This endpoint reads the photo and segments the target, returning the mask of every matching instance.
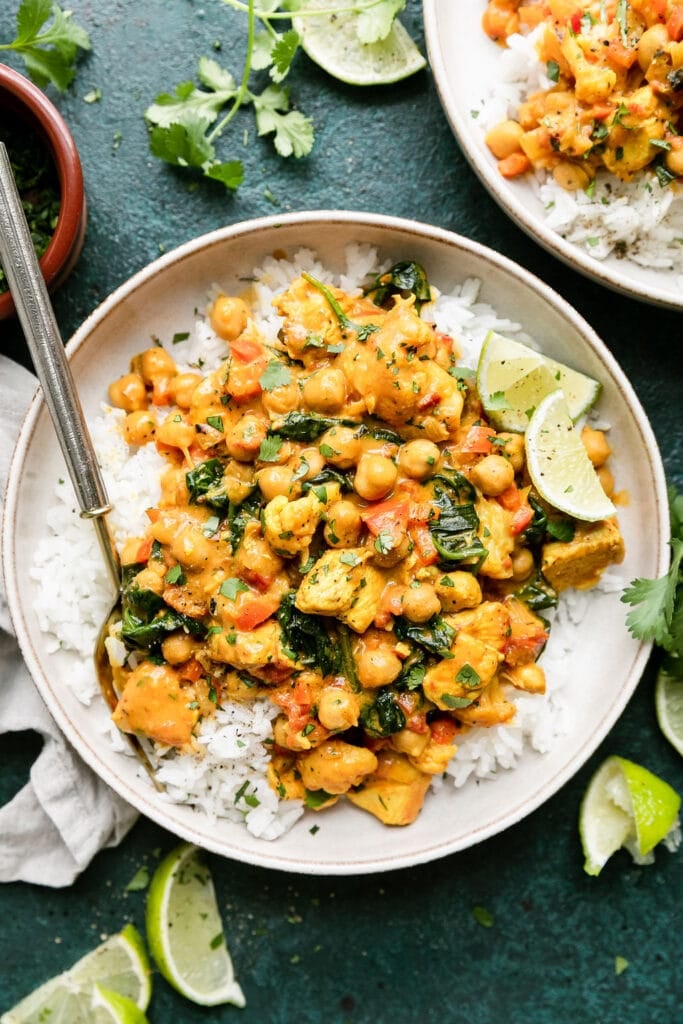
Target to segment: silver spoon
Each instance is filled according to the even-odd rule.
[[[121,597],[121,567],[118,554],[106,517],[111,508],[49,296],[39,265],[5,145],[0,141],[0,258],[14,301],[27,344],[76,494],[82,518],[91,520],[95,528],[109,577],[115,591],[115,610]],[[118,700],[103,643],[111,613],[100,634],[95,655],[95,667],[101,689],[109,707],[113,709]],[[151,773],[152,768],[149,756],[138,739],[131,736],[130,740],[137,754]]]

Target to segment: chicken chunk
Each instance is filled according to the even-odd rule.
[[[406,756],[390,750],[381,750],[377,757],[377,766],[373,773],[365,778],[361,787],[347,792],[346,797],[351,803],[372,814],[385,824],[398,826],[411,824],[418,816],[432,778],[414,766]]]
[[[116,725],[125,732],[140,733],[161,744],[183,748],[190,744],[194,729],[202,712],[202,701],[207,699],[207,685],[201,680],[194,684],[182,684],[178,673],[168,665],[142,661],[129,676],[112,717]]]
[[[372,623],[376,615],[385,581],[380,571],[367,562],[373,554],[366,548],[351,548],[343,550],[327,550],[302,580],[296,599],[296,608],[305,613],[336,617],[358,633],[363,633]]]
[[[543,545],[541,570],[548,582],[559,592],[570,587],[584,589],[594,586],[598,581],[603,571],[611,564],[619,564],[623,560],[625,549],[623,538],[615,519],[609,519],[596,523],[578,523],[573,540],[565,542],[556,541]]]
[[[481,497],[476,503],[475,508],[480,521],[479,536],[488,553],[480,571],[481,575],[496,579],[509,579],[512,575],[512,552],[514,548],[514,539],[510,531],[510,513],[496,501]]]
[[[271,620],[249,631],[243,632],[225,629],[210,635],[208,642],[210,657],[214,660],[230,665],[266,682],[280,682],[289,676],[298,666],[286,652],[283,646],[281,627],[277,621]]]
[[[423,690],[426,697],[442,710],[451,710],[469,705],[476,699],[494,676],[503,657],[494,648],[473,636],[461,631],[451,647],[450,655],[428,670],[423,680]]]
[[[351,787],[356,786],[377,768],[377,758],[369,749],[353,745],[338,739],[330,739],[312,750],[300,755],[297,762],[300,775],[306,789],[314,791],[321,790],[331,794],[346,793]]]

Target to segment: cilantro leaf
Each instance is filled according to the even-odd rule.
[[[356,32],[360,41],[365,44],[371,44],[385,39],[391,30],[394,20],[398,13],[404,9],[407,0],[381,0],[369,8],[358,12]]]
[[[626,623],[633,636],[644,641],[652,640],[666,650],[670,650],[676,643],[680,643],[672,633],[671,629],[673,621],[683,556],[683,540],[675,538],[671,541],[672,553],[671,565],[668,573],[656,579],[641,578],[634,580],[622,595],[621,601],[632,606],[632,610],[627,614]],[[680,621],[678,613],[676,613],[676,623]]]
[[[284,157],[293,155],[298,158],[307,155],[311,150],[314,139],[314,132],[311,120],[299,111],[289,111],[289,91],[274,85],[267,88],[258,96],[252,97],[256,115],[257,127],[259,136],[275,133],[274,143],[276,151]]]
[[[286,386],[290,384],[292,380],[291,369],[277,359],[272,359],[268,363],[259,380],[259,382],[263,390],[270,391],[276,388]]]
[[[222,163],[218,162],[209,165],[203,169],[205,177],[221,182],[224,185],[229,189],[234,191],[242,184],[244,177],[244,171],[242,162],[237,160]]]
[[[282,81],[290,69],[293,60],[298,50],[300,42],[300,37],[294,29],[290,29],[282,36],[277,39],[270,53],[270,58],[273,65],[269,74],[276,83]]]
[[[75,75],[75,64],[80,50],[89,50],[91,46],[89,36],[85,29],[73,21],[71,11],[64,11],[50,0],[23,0],[16,15],[16,38],[7,44],[0,44],[0,50],[12,50],[21,55],[31,79],[43,88],[52,83],[59,91],[65,91]]]
[[[213,164],[216,151],[205,135],[200,123],[184,125],[176,122],[167,126],[154,126],[150,133],[150,149],[153,155],[173,165],[202,168],[206,164]]]
[[[201,125],[203,130],[214,122],[223,107],[235,94],[234,88],[210,92],[196,88],[192,82],[184,82],[177,85],[173,94],[161,93],[146,110],[145,117],[149,123],[163,127],[168,127],[178,124],[190,127]]]

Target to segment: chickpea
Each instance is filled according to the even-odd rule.
[[[603,431],[594,429],[588,426],[584,426],[581,432],[581,439],[591,462],[596,469],[604,465],[611,453],[611,449]]]
[[[544,669],[534,661],[511,668],[505,668],[503,675],[504,680],[519,689],[534,693],[545,693],[546,681]]]
[[[171,555],[185,568],[197,570],[204,568],[209,561],[213,551],[213,544],[202,532],[199,528],[192,523],[184,523],[173,537],[170,546]]]
[[[140,373],[146,384],[153,384],[155,380],[172,377],[176,372],[176,365],[171,355],[162,347],[156,346],[143,352],[140,357]]]
[[[587,169],[577,164],[567,161],[560,161],[553,169],[553,177],[556,183],[561,187],[570,192],[584,190],[590,184],[591,176]]]
[[[505,443],[502,450],[505,456],[509,461],[516,475],[520,473],[524,466],[525,462],[525,454],[524,435],[510,432],[501,432],[497,434],[497,439]]]
[[[338,411],[344,403],[346,396],[346,378],[340,369],[327,367],[316,372],[306,380],[303,386],[303,399],[306,405],[315,411],[325,413]]]
[[[267,425],[261,417],[253,413],[246,413],[225,433],[225,442],[227,450],[230,456],[238,461],[251,461],[256,456],[267,433]]]
[[[377,454],[365,453],[359,458],[354,480],[354,488],[359,495],[369,501],[376,501],[387,496],[395,486],[398,475],[397,467],[388,457]]]
[[[192,443],[196,434],[195,427],[191,424],[185,421],[179,413],[168,417],[157,427],[156,434],[157,440],[166,445],[180,449],[187,449]]]
[[[310,480],[319,474],[323,469],[325,465],[325,460],[318,449],[314,447],[307,447],[300,452],[295,461],[294,472],[300,472],[306,469],[301,478],[303,480]]]
[[[471,473],[472,482],[487,496],[495,497],[501,494],[513,484],[515,475],[514,469],[509,460],[499,454],[490,454],[481,459],[474,467]]]
[[[370,646],[364,646],[356,658],[356,664],[358,679],[363,688],[375,688],[387,685],[394,681],[400,673],[402,668],[402,663],[396,653],[387,647]]]
[[[412,549],[412,542],[406,533],[402,538],[399,543],[386,550],[382,544],[378,544],[378,539],[369,534],[366,542],[368,547],[372,553],[372,560],[374,564],[381,568],[386,569],[393,568],[406,558]]]
[[[261,401],[266,412],[274,416],[280,416],[297,409],[299,405],[300,395],[298,384],[292,383],[279,387],[275,388],[270,391],[264,391],[261,396]]]
[[[484,139],[492,154],[498,159],[502,159],[521,150],[520,142],[524,134],[524,130],[516,120],[504,120],[489,131]]]
[[[665,49],[670,40],[667,28],[664,24],[656,24],[645,30],[638,41],[637,53],[639,65],[643,72],[647,71],[655,56],[658,51]]]
[[[123,376],[109,386],[109,397],[112,405],[127,412],[144,409],[147,404],[147,392],[141,376],[136,373],[130,373]]]
[[[294,474],[291,468],[287,465],[272,465],[264,468],[257,473],[257,482],[264,497],[268,502],[278,495],[291,496],[293,479]]]
[[[362,521],[358,507],[351,501],[347,499],[340,499],[330,505],[326,513],[326,524],[324,530],[324,535],[327,543],[333,547],[352,547],[357,545],[362,527]]]
[[[444,612],[455,612],[476,607],[481,603],[482,599],[481,587],[477,579],[473,574],[463,571],[456,571],[440,574],[434,582],[434,588]]]
[[[149,410],[145,409],[143,410],[138,410],[128,413],[123,423],[123,434],[124,438],[129,445],[135,445],[140,446],[146,444],[154,438],[156,427],[156,420],[153,412]]]
[[[426,622],[441,611],[441,604],[433,586],[427,583],[421,583],[417,585],[411,584],[406,590],[403,596],[402,603],[403,614],[412,622],[421,623]]]
[[[392,747],[401,753],[403,753],[410,757],[419,757],[424,753],[426,748],[429,744],[431,735],[429,730],[423,733],[417,733],[407,728],[405,728],[392,735],[391,740]]]
[[[321,690],[318,700],[318,719],[324,727],[332,731],[338,731],[348,729],[358,724],[360,710],[360,702],[355,694],[339,686],[326,686]]]
[[[192,656],[197,647],[196,641],[187,634],[181,632],[171,634],[162,641],[161,648],[164,659],[171,665],[177,665],[189,660]]]
[[[198,374],[190,372],[176,374],[170,381],[170,395],[173,402],[180,407],[184,409],[189,409],[191,404],[193,394],[197,386],[203,378]]]
[[[439,459],[440,453],[436,444],[430,441],[422,439],[416,439],[408,442],[401,447],[398,457],[398,464],[401,471],[409,478],[420,480],[430,477],[435,471]]]
[[[236,297],[232,297],[221,294],[214,301],[210,314],[210,324],[218,336],[226,341],[233,341],[245,330],[250,314],[249,308],[244,301]]]
[[[320,440],[320,450],[327,462],[341,469],[350,469],[358,460],[362,450],[360,440],[356,435],[354,428],[341,426],[332,428],[324,433]]]
[[[512,556],[512,576],[515,581],[521,581],[527,579],[533,571],[535,566],[533,555],[529,549],[524,546],[514,550]]]
[[[670,172],[678,177],[683,176],[683,138],[678,136],[671,140],[671,150],[666,154],[665,161],[667,168]]]

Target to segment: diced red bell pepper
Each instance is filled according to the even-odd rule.
[[[493,444],[491,438],[495,436],[495,431],[490,426],[480,425],[475,425],[470,427],[462,443],[459,447],[462,452],[472,454],[489,454],[493,448]]]
[[[205,670],[197,659],[192,658],[176,667],[179,677],[184,680],[195,682],[203,675]]]
[[[434,742],[440,744],[450,744],[454,741],[457,731],[457,725],[452,719],[444,717],[434,720],[430,725],[431,737]]]
[[[239,337],[230,342],[230,353],[233,358],[242,363],[250,363],[265,357],[263,346],[258,342],[252,339]]]
[[[147,563],[150,557],[153,543],[153,538],[150,537],[142,541],[138,548],[135,559],[136,563]]]
[[[372,504],[361,512],[361,518],[370,531],[374,536],[387,535],[392,539],[392,546],[398,546],[402,541],[407,529],[410,507],[408,499],[389,499],[389,500]]]
[[[527,502],[521,504],[517,510],[513,513],[510,528],[511,533],[515,536],[523,532],[529,525],[533,518],[533,510]]]
[[[411,527],[409,533],[414,545],[415,553],[423,566],[434,564],[438,559],[439,555],[433,541],[431,533],[427,526],[416,525]]]
[[[676,42],[680,42],[683,38],[683,7],[677,6],[672,12],[666,23],[666,28],[671,39]]]
[[[278,598],[260,594],[253,591],[239,593],[236,603],[235,613],[233,617],[236,628],[241,631],[249,631],[266,621],[278,608],[280,603]]]

